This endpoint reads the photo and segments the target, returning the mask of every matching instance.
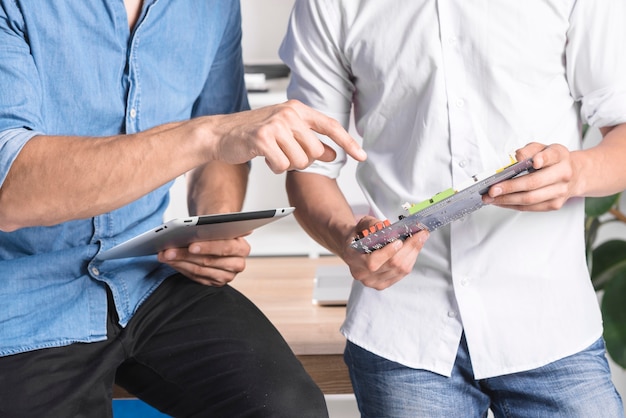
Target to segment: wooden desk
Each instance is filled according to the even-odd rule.
[[[343,262],[337,257],[323,256],[318,258],[298,257],[252,257],[247,260],[247,268],[230,284],[243,293],[258,306],[279,330],[305,368],[325,394],[344,394],[353,392],[347,369],[343,360],[343,351],[345,344],[345,339],[338,330],[345,316],[345,307],[320,307],[312,304],[313,282],[317,265],[337,265]],[[114,397],[119,398],[132,396],[116,386],[114,390]]]

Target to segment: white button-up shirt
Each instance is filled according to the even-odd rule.
[[[369,157],[356,172],[374,215],[392,220],[402,213],[402,202],[419,202],[476,174],[505,166],[514,150],[532,141],[562,144],[571,150],[581,148],[581,121],[600,127],[626,122],[625,4],[624,0],[529,0],[521,1],[471,0],[419,0],[391,1],[351,0],[298,0],[280,55],[293,71],[288,96],[300,100],[348,125],[352,102],[356,126]],[[476,379],[536,368],[584,349],[602,335],[601,315],[585,262],[583,198],[572,198],[561,210],[541,213],[521,212],[489,206],[432,233],[410,275],[382,292],[354,283],[342,332],[353,342],[392,361],[446,375],[451,373],[461,334],[465,331]],[[308,170],[336,178],[346,156],[341,151],[335,163],[318,163]]]

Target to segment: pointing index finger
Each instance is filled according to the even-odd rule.
[[[303,105],[304,109],[303,114],[303,119],[307,121],[313,131],[326,136],[346,151],[347,154],[358,161],[363,161],[367,158],[367,154],[360,145],[341,125],[338,121],[323,114],[309,107]]]

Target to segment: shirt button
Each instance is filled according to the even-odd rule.
[[[97,267],[93,267],[92,266],[91,271],[94,276],[99,276],[100,273],[98,268]]]
[[[450,45],[455,45],[457,43],[457,39],[459,39],[455,36],[450,36],[448,39],[449,46]]]
[[[463,286],[467,286],[469,283],[469,279],[467,278],[463,278],[460,283]]]
[[[135,118],[136,118],[137,113],[135,108],[132,108],[130,111],[130,117],[134,119]]]
[[[465,102],[464,100],[459,98],[460,99],[456,99],[455,102],[456,107],[460,108],[464,107]]]
[[[458,165],[462,168],[463,168],[467,165],[467,161],[466,160],[463,160],[459,161]]]
[[[456,312],[452,311],[449,311],[447,315],[448,315],[448,317],[452,318],[456,317]]]

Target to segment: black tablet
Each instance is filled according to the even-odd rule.
[[[169,221],[165,223],[98,254],[97,258],[101,260],[141,256],[155,254],[165,249],[186,247],[193,242],[210,240],[229,239],[245,235],[257,228],[286,216],[294,211],[294,207],[288,207],[256,211],[239,212],[178,218]]]

